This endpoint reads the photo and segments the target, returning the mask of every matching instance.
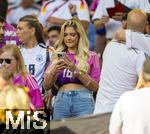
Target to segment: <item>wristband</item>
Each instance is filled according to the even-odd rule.
[[[82,75],[83,72],[81,70],[75,69],[73,72],[74,76],[80,75],[78,76]]]
[[[77,12],[75,12],[70,15],[73,17],[77,17]]]
[[[90,79],[89,79],[86,85],[88,87],[92,80]]]

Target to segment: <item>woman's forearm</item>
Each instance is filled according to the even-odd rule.
[[[56,80],[56,75],[51,73],[46,73],[44,77],[43,84],[43,86],[46,91],[50,89],[53,85]]]
[[[86,73],[80,73],[80,71],[77,75],[78,79],[82,82],[84,86],[93,91],[97,91],[99,87],[99,83],[94,80],[90,77],[91,76]]]
[[[100,20],[95,20],[94,23],[94,27],[96,28],[100,28],[104,27],[104,23]]]

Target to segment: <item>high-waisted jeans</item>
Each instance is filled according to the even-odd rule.
[[[93,113],[94,107],[94,103],[93,96],[91,91],[85,88],[83,88],[81,89],[74,90],[68,91],[59,91],[54,102],[53,120],[59,120],[64,118],[73,117],[79,117],[88,115]]]

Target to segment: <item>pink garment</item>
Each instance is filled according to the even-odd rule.
[[[93,80],[97,81],[99,84],[100,76],[100,66],[99,59],[98,55],[94,52],[90,51],[89,54],[88,64],[90,65],[90,70],[89,74]],[[57,80],[60,85],[61,86],[68,83],[73,83],[80,84],[82,83],[78,78],[73,76],[72,72],[69,71],[71,70],[65,69],[64,70],[57,74]],[[76,64],[76,62],[75,55],[73,53],[67,52],[67,55],[71,61],[75,64]]]
[[[4,41],[0,42],[0,48],[5,45],[7,44],[11,44],[20,45],[19,39],[17,35],[16,34],[16,29],[11,25],[6,22],[5,23],[5,30],[4,28],[5,32],[4,35],[3,40]]]
[[[93,11],[95,11],[97,7],[99,0],[92,0],[92,2],[90,6],[90,10]]]
[[[92,79],[93,79],[99,83],[100,79],[100,67],[99,56],[94,52],[90,51],[90,56],[88,60],[88,62],[90,66],[90,73],[89,73]]]
[[[15,76],[14,77],[13,81],[15,85],[19,85],[28,87],[29,89],[29,95],[31,102],[35,108],[43,108],[44,106],[42,98],[39,87],[35,79],[32,75],[29,74],[25,75],[24,79],[20,74]]]

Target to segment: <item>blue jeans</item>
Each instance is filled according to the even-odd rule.
[[[64,118],[73,117],[78,117],[88,115],[93,113],[94,107],[94,103],[93,96],[91,91],[85,88],[82,88],[82,89],[67,91],[59,91],[54,102],[53,117],[54,120],[59,120]]]

